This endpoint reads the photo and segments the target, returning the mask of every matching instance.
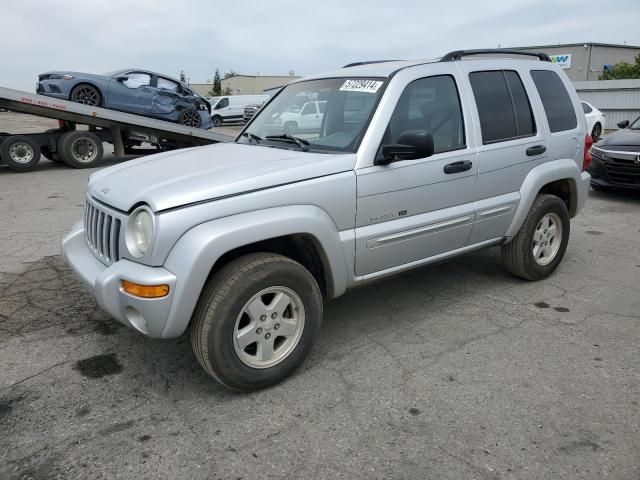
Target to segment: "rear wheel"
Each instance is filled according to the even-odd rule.
[[[596,123],[593,128],[591,134],[593,142],[594,143],[598,142],[601,137],[602,133],[602,127],[600,123]]]
[[[221,126],[222,122],[222,118],[218,115],[216,115],[212,117],[213,126],[216,127],[217,127]]]
[[[502,246],[502,257],[506,269],[513,274],[527,280],[538,280],[548,277],[557,267],[562,260],[568,243],[570,228],[570,221],[568,211],[564,202],[556,196],[547,194],[539,194],[534,202],[520,230],[510,243]]]
[[[86,131],[76,131],[68,132],[61,137],[58,144],[58,151],[63,162],[74,168],[87,168],[94,167],[102,160],[103,154],[103,148],[102,141],[93,133]]]
[[[293,121],[289,121],[284,124],[284,129],[287,134],[294,134],[298,131],[298,126],[297,122]]]
[[[207,372],[229,388],[244,391],[260,389],[277,383],[294,371],[302,362],[309,352],[321,325],[322,311],[322,297],[318,286],[312,274],[298,263],[286,257],[269,253],[259,253],[243,256],[228,264],[208,281],[204,288],[192,319],[191,332],[192,347],[199,362]]]
[[[101,95],[98,89],[92,85],[84,84],[80,84],[73,88],[71,92],[70,99],[71,101],[91,106],[100,106],[102,100]]]
[[[33,170],[38,164],[41,155],[38,143],[28,136],[22,135],[12,135],[5,139],[2,143],[0,151],[0,156],[12,170],[20,172]]]
[[[200,115],[198,111],[194,109],[186,109],[181,112],[179,118],[179,123],[183,125],[195,128],[199,128],[202,123]]]

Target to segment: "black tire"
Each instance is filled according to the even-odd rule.
[[[189,108],[182,111],[179,116],[179,123],[183,125],[195,128],[200,128],[202,121],[200,116],[198,110]]]
[[[311,273],[298,263],[284,256],[268,253],[256,253],[241,257],[231,262],[214,275],[204,287],[192,318],[191,329],[191,340],[194,353],[204,370],[230,389],[241,391],[252,391],[276,384],[293,372],[307,356],[320,329],[322,317],[322,298],[319,287]],[[286,355],[272,366],[253,367],[241,359],[235,344],[236,325],[245,317],[241,314],[248,301],[266,289],[283,287],[297,295],[303,307],[304,318],[297,342],[285,349]],[[265,323],[252,322],[258,327],[265,325],[265,332],[273,332],[273,342],[283,337],[277,337],[275,324],[267,318]],[[255,331],[262,343],[262,327]],[[247,350],[255,344],[249,344]]]
[[[568,243],[570,232],[570,220],[566,205],[559,197],[548,194],[538,194],[521,228],[512,241],[502,246],[502,257],[505,268],[511,273],[521,278],[532,281],[539,280],[547,277],[552,274],[562,260]],[[548,215],[558,220],[561,226],[561,237],[555,255],[549,257],[549,263],[542,265],[536,261],[534,254],[535,236],[542,219]],[[549,242],[548,238],[543,240]],[[546,230],[542,233],[547,234]]]
[[[13,170],[19,172],[24,172],[33,170],[38,164],[41,155],[38,143],[27,135],[12,135],[3,140],[0,150],[0,156],[5,163]]]
[[[94,133],[87,131],[81,131],[77,130],[65,133],[59,140],[58,145],[58,152],[63,162],[68,165],[74,168],[89,168],[97,166],[101,162],[104,152],[102,142]]]
[[[222,124],[222,117],[221,117],[218,115],[214,115],[212,118],[213,126],[216,127],[220,127]]]
[[[600,140],[602,133],[602,127],[600,123],[599,122],[595,124],[594,125],[591,134],[592,139],[594,144],[598,142]]]
[[[102,102],[102,96],[100,92],[97,88],[92,85],[88,84],[79,84],[72,89],[70,96],[70,100],[74,102],[79,103],[90,106],[94,106],[99,107]]]
[[[288,134],[292,135],[296,133],[298,130],[298,126],[297,122],[293,121],[289,121],[284,124],[284,131]]]

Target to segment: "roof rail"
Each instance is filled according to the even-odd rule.
[[[536,57],[541,61],[551,62],[550,56],[545,53],[535,53],[512,49],[475,49],[473,50],[459,50],[450,52],[443,56],[440,61],[452,61],[461,60],[465,56],[488,54],[496,54],[519,55],[532,56]]]
[[[373,61],[365,61],[350,63],[346,65],[345,65],[341,68],[346,68],[364,65],[374,64],[398,61],[399,60],[375,60]]]

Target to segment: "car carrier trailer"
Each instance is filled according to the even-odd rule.
[[[55,119],[59,121],[59,128],[40,133],[12,134],[0,132],[0,160],[15,171],[27,171],[35,169],[42,155],[55,162],[62,162],[74,168],[96,167],[103,158],[103,141],[113,144],[116,158],[121,159],[127,154],[154,153],[158,151],[232,141],[231,136],[151,118],[98,107],[90,106],[31,93],[0,87],[0,107],[11,111]],[[133,148],[144,143],[150,143],[154,148],[142,150]],[[88,129],[76,129],[76,125],[87,125]]]

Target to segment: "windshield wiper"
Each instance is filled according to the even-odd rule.
[[[309,142],[305,139],[293,136],[287,133],[280,135],[271,135],[264,137],[268,140],[277,141],[284,141],[290,143],[294,143],[298,145],[302,151],[308,151]]]
[[[250,139],[255,141],[256,143],[260,143],[262,140],[262,138],[250,132],[242,132],[241,136],[244,136]]]

